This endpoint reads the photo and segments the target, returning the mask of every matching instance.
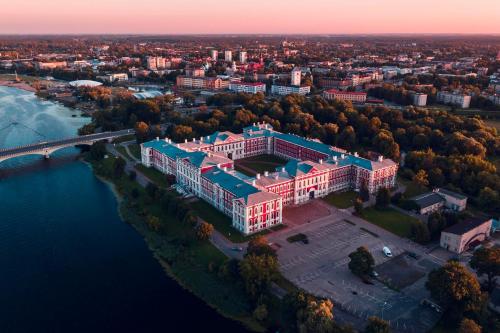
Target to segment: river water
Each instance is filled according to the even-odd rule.
[[[39,156],[27,156],[0,163],[0,332],[52,332],[196,332],[200,331],[221,332],[239,332],[244,331],[238,323],[222,318],[213,310],[167,277],[140,236],[132,227],[120,220],[117,210],[117,200],[108,186],[96,178],[89,167],[76,159],[78,152],[77,148],[68,148],[55,153],[48,161]],[[54,103],[40,100],[32,93],[0,86],[0,149],[25,144],[76,135],[77,128],[89,121],[79,116],[78,112]]]

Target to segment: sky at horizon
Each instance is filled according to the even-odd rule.
[[[203,1],[198,0],[42,0],[0,0],[0,34],[172,34],[328,34],[425,33],[500,34],[500,0],[424,0],[414,1],[392,0],[254,0],[250,2],[234,0]]]

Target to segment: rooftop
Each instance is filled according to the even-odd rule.
[[[458,235],[462,235],[486,223],[491,223],[492,219],[488,217],[489,218],[471,218],[458,223],[442,231],[444,232]]]

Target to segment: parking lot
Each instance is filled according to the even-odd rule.
[[[317,219],[311,221],[311,217],[319,213],[307,214],[305,208],[300,211],[309,218],[301,224],[296,221],[281,232],[270,235],[269,240],[278,245],[278,256],[282,272],[293,283],[313,294],[332,299],[336,306],[363,319],[373,315],[389,320],[395,330],[414,332],[426,331],[433,326],[439,316],[434,310],[420,305],[420,300],[428,296],[424,286],[426,273],[440,264],[438,259],[425,255],[425,249],[405,239],[400,238],[362,220],[343,210],[328,207],[330,214],[321,213]],[[390,279],[392,283],[383,283],[374,279],[372,284],[367,284],[352,274],[348,268],[348,255],[362,245],[367,247],[374,257],[376,264],[375,271],[380,267],[381,273],[379,278]],[[285,239],[299,233],[305,234],[308,239],[307,243],[299,241],[291,243]],[[386,257],[382,251],[383,246],[390,247],[393,258]],[[419,252],[419,259],[408,258],[406,251]],[[289,215],[296,217],[297,213]]]

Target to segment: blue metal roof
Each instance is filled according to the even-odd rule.
[[[251,194],[261,192],[257,188],[234,176],[218,168],[214,168],[202,175],[213,183],[217,183],[221,187],[229,192],[234,194],[236,198],[244,198]]]
[[[190,153],[183,150],[179,148],[174,144],[171,144],[166,142],[162,140],[153,140],[142,144],[147,148],[151,148],[156,150],[163,154],[164,154],[174,160],[178,157],[180,158],[187,157]]]

